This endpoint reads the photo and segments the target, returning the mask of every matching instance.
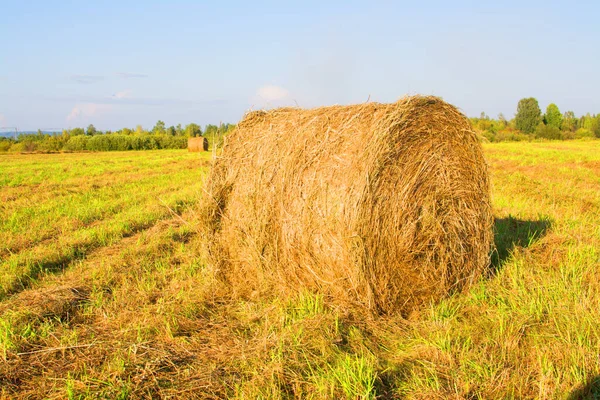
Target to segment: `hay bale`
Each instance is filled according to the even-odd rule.
[[[394,104],[369,103],[360,105],[323,107],[309,110],[286,108],[248,113],[229,137],[208,178],[207,191],[201,214],[207,239],[209,259],[238,295],[247,296],[267,291],[283,294],[300,290],[319,291],[340,304],[360,304],[381,313],[400,312],[405,315],[418,306],[467,287],[480,277],[488,265],[493,236],[488,174],[480,143],[467,118],[454,107],[435,97],[405,97]]]
[[[188,139],[188,151],[191,152],[199,152],[208,151],[209,145],[208,140],[204,137],[191,137],[189,138]]]

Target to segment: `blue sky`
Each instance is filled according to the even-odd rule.
[[[554,101],[564,111],[600,113],[600,41],[600,2],[516,1],[493,2],[473,1],[392,1],[213,2],[191,1],[0,1],[0,126],[15,126],[22,130],[66,128],[93,124],[101,130],[141,125],[150,129],[159,118],[170,124],[236,122],[246,110],[287,105],[312,106],[373,101],[391,102],[406,94],[431,94],[441,96],[473,117],[483,111],[495,117],[500,112],[511,118],[521,97],[537,97],[542,108]]]

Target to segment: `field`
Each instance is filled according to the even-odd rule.
[[[600,398],[600,141],[488,144],[484,146],[492,177],[496,247],[490,272],[476,287],[413,314],[407,321],[398,317],[376,318],[333,307],[326,298],[309,292],[292,299],[264,298],[238,299],[214,277],[214,272],[202,259],[196,212],[199,199],[203,196],[202,180],[209,167],[209,156],[178,150],[134,152],[0,156],[0,397],[5,398],[298,398],[469,398],[571,398]]]

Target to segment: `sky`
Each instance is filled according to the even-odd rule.
[[[94,124],[100,131],[140,125],[149,130],[160,119],[169,124],[237,122],[247,110],[290,105],[304,107],[372,101],[392,102],[407,94],[437,95],[457,106],[468,116],[477,116],[483,111],[494,117],[501,113],[512,119],[519,99],[536,96],[543,110],[552,101],[563,111],[600,113],[600,43],[600,1],[408,1],[176,1],[26,1],[0,0],[0,127],[16,127],[20,130],[61,129]]]

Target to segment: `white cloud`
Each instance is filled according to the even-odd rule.
[[[96,83],[103,80],[105,78],[102,76],[98,76],[79,74],[75,74],[70,76],[70,79],[78,83],[83,84],[91,84]]]
[[[91,117],[98,116],[98,115],[108,111],[113,107],[107,104],[87,103],[82,103],[74,106],[66,118],[67,121],[71,121],[82,120]]]
[[[257,96],[264,100],[268,102],[274,101],[278,101],[283,100],[289,97],[289,92],[284,88],[279,86],[271,85],[266,85],[259,88],[257,92]]]
[[[116,99],[121,99],[130,98],[131,96],[132,91],[130,90],[124,90],[114,94],[112,97]]]
[[[116,75],[122,78],[128,79],[135,78],[146,78],[149,76],[148,75],[140,73],[121,72],[117,72]]]

